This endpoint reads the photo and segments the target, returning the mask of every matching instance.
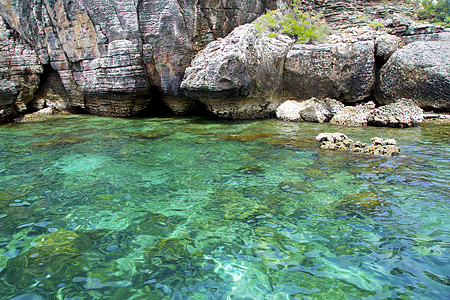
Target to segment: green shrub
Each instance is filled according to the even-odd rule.
[[[421,0],[420,3],[422,4],[423,8],[419,10],[417,14],[419,19],[423,20],[427,20],[437,24],[445,26],[450,28],[450,0]]]
[[[282,14],[278,14],[276,10],[269,10],[266,14],[262,16],[256,24],[256,27],[258,34],[262,34],[265,30],[270,30],[269,37],[277,36],[278,32],[286,34],[296,39],[300,43],[309,43],[315,41],[323,42],[326,38],[328,32],[327,28],[320,19],[320,17],[315,16],[311,16],[301,11],[299,4],[301,0],[294,0],[291,10],[285,7],[281,8]]]

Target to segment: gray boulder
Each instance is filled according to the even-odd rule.
[[[301,100],[308,99],[312,97],[323,98],[333,98],[345,102],[356,102],[361,101],[369,96],[374,88],[375,78],[375,55],[374,57],[375,46],[373,41],[365,41],[361,42],[316,45],[296,44],[289,52],[286,58],[283,80],[283,95],[288,98]]]
[[[187,70],[181,86],[188,97],[200,100],[215,114],[222,117],[235,118],[255,118],[268,116],[274,113],[275,109],[278,105],[277,95],[280,91],[284,63],[286,55],[295,40],[283,35],[273,38],[264,35],[258,36],[253,24],[249,24],[238,27],[227,37],[211,43],[196,56]]]
[[[378,65],[381,66],[385,64],[393,53],[395,53],[398,49],[402,47],[404,43],[402,39],[396,36],[388,34],[382,34],[384,35],[377,36],[375,42],[375,53]]]
[[[287,101],[282,104],[277,108],[276,113],[277,117],[283,120],[294,121],[303,121],[316,122],[323,123],[328,121],[345,106],[340,102],[336,100],[327,98],[328,99],[320,100],[313,98],[308,100],[300,102],[292,100]]]
[[[406,98],[411,99],[418,105],[423,108],[450,109],[450,41],[430,41],[428,42],[415,42],[407,45],[394,53],[380,71],[380,75],[378,80],[377,99],[379,103],[384,104],[392,103],[401,98]]]

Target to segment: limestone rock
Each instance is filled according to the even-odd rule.
[[[385,140],[379,137],[375,137],[371,139],[372,143],[371,145],[367,146],[367,144],[360,141],[355,141],[349,138],[345,135],[341,133],[322,133],[316,136],[316,140],[321,143],[320,148],[326,150],[333,150],[350,151],[356,153],[385,156],[394,156],[400,153],[400,149],[396,145],[396,141],[393,139],[389,139]]]
[[[301,103],[297,101],[293,100],[288,100],[283,103],[277,108],[276,113],[277,118],[287,121],[302,121],[302,119],[300,115]]]
[[[386,104],[391,103],[400,98],[412,99],[418,105],[423,108],[450,109],[450,41],[430,41],[428,42],[416,42],[409,44],[395,52],[381,70],[379,80],[377,91],[377,99],[379,103]]]
[[[372,101],[367,103],[356,106],[347,106],[340,111],[331,119],[330,123],[337,125],[354,126],[366,126],[368,122],[368,118],[375,107],[375,105]]]
[[[321,142],[330,142],[332,143],[341,142],[348,139],[347,135],[337,132],[335,133],[322,133],[316,136],[316,141]]]
[[[378,126],[401,127],[406,127],[417,126],[423,121],[424,117],[423,111],[419,106],[415,105],[413,101],[408,99],[402,99],[392,104],[382,106],[373,110],[370,114],[368,118],[368,124]]]
[[[280,105],[277,109],[276,113],[278,118],[283,120],[294,121],[302,121],[317,122],[321,123],[329,121],[337,112],[344,108],[344,105],[340,102],[336,100],[327,98],[323,100],[319,100],[315,98],[310,99],[305,101],[299,102],[293,100],[289,100]]]

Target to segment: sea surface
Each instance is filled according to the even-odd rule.
[[[380,128],[353,128],[311,123],[292,123],[270,120],[232,122],[199,118],[160,118],[126,119],[76,115],[49,116],[46,122],[0,125],[0,299],[28,300],[57,299],[450,299],[450,213],[450,126],[426,126],[404,129]],[[353,139],[370,142],[370,137],[395,138],[402,151],[398,157],[380,157],[321,150],[314,137],[320,132],[344,132]]]

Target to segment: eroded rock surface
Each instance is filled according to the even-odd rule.
[[[132,0],[119,1],[93,0],[68,1],[64,0],[25,0],[21,1],[1,1],[0,12],[11,28],[0,28],[2,35],[12,32],[24,40],[26,45],[36,58],[34,62],[26,62],[26,65],[48,65],[56,71],[67,95],[69,105],[83,108],[93,113],[104,115],[121,116],[134,115],[146,109],[152,111],[154,99],[160,98],[179,112],[187,107],[180,102],[187,100],[179,87],[186,68],[190,63],[196,52],[215,39],[225,36],[237,26],[253,21],[267,9],[276,7],[276,1],[251,0],[247,1],[226,0],[222,1]],[[1,81],[0,86],[3,91],[0,98],[10,99],[12,95],[24,95],[24,100],[17,100],[19,106],[28,101],[24,87],[11,82]],[[36,80],[27,75],[21,74],[26,80],[33,81],[28,84],[36,87],[28,88],[31,94],[37,87]],[[3,114],[8,115],[11,109],[9,104],[2,105]],[[12,41],[13,47],[23,47],[23,43],[16,39]],[[0,66],[4,67],[7,63],[0,60]],[[9,53],[4,57],[15,57]]]
[[[375,103],[371,102],[355,106],[346,106],[333,117],[330,122],[335,125],[356,126],[364,126],[368,125],[392,127],[410,127],[419,125],[424,120],[424,114],[422,109],[409,99],[400,99],[393,103],[375,108]]]
[[[393,139],[384,139],[377,137],[371,138],[372,144],[368,146],[367,144],[360,141],[355,141],[349,138],[344,134],[336,132],[337,133],[322,133],[316,136],[316,140],[321,143],[320,149],[331,150],[350,151],[350,152],[366,154],[370,155],[389,156],[394,156],[399,154],[401,150],[396,146],[397,142]]]
[[[347,106],[336,114],[331,120],[330,123],[337,125],[354,126],[366,126],[368,122],[368,118],[375,107],[375,103],[371,102],[355,106]]]
[[[181,86],[189,97],[200,100],[214,113],[222,117],[241,118],[251,118],[267,116],[273,114],[277,105],[277,98],[280,91],[284,64],[287,53],[295,41],[287,36],[281,36],[273,38],[258,35],[253,24],[247,24],[237,28],[227,37],[211,43],[202,51],[198,54],[188,69]]]

